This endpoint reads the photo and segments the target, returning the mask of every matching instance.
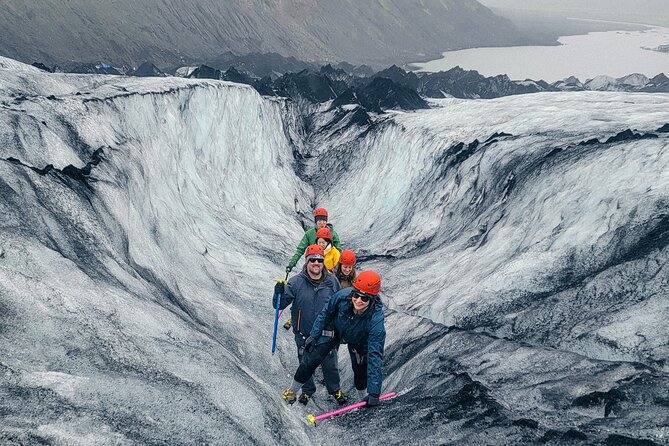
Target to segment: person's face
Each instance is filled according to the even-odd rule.
[[[363,301],[355,291],[352,295],[352,301],[354,308],[357,312],[361,312],[365,310],[370,304],[371,300],[369,300],[366,302]]]
[[[325,239],[321,238],[319,238],[316,243],[321,247],[324,249],[327,247],[328,243]]]
[[[307,260],[307,268],[309,273],[315,276],[319,276],[322,272],[323,264],[323,259],[312,259],[314,258]]]
[[[343,265],[342,263],[341,268],[341,272],[345,275],[350,275],[353,269],[353,265]]]
[[[325,227],[327,223],[327,221],[321,219],[316,222],[316,225],[317,229],[321,229]]]

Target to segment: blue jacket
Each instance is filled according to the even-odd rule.
[[[320,281],[313,281],[308,275],[305,265],[300,273],[292,277],[285,286],[285,291],[281,298],[279,309],[283,309],[292,304],[291,313],[292,326],[296,337],[300,337],[304,338],[308,337],[316,317],[329,300],[331,296],[337,292],[340,288],[338,280],[323,269],[324,273]],[[273,298],[273,307],[276,308],[276,294]]]
[[[360,353],[368,355],[367,375],[368,381],[368,393],[380,394],[383,380],[383,355],[385,340],[384,316],[383,305],[378,296],[361,316],[354,313],[350,297],[354,289],[350,287],[342,289],[333,295],[317,317],[310,334],[318,344],[332,341],[332,337],[325,335],[323,331],[334,330],[334,338],[347,343]]]

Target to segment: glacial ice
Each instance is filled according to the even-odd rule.
[[[7,444],[480,444],[565,444],[642,439],[665,445],[669,436],[667,357],[669,152],[666,135],[649,136],[669,120],[669,95],[610,92],[543,93],[488,100],[434,99],[431,110],[377,114],[366,128],[341,122],[322,133],[335,114],[324,108],[305,111],[289,101],[262,97],[249,87],[219,81],[52,74],[0,57],[0,395],[0,439]],[[271,291],[309,220],[313,206],[326,206],[345,245],[359,252],[362,268],[379,270],[383,278],[383,299],[388,305],[384,389],[400,391],[400,396],[372,412],[361,411],[312,427],[305,423],[303,407],[286,407],[279,396],[297,366],[291,333],[280,332],[277,355],[270,355],[272,324]],[[103,160],[82,177],[69,175],[68,165],[81,170],[101,148]],[[333,407],[321,385],[311,408],[318,413]],[[344,348],[340,360],[345,391],[352,391],[352,376]],[[604,143],[627,128],[649,138]]]

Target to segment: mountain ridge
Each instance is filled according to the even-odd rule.
[[[4,5],[0,12],[0,27],[4,31],[0,43],[0,54],[29,63],[63,64],[75,61],[98,61],[115,65],[135,64],[148,61],[158,66],[180,65],[211,60],[229,51],[236,54],[273,52],[307,61],[331,62],[346,61],[356,64],[386,65],[411,61],[447,50],[475,46],[503,46],[530,42],[509,20],[497,16],[475,0],[387,0],[376,2],[356,3],[344,0],[287,0],[279,3],[262,0],[233,0],[222,2],[207,0],[192,3],[181,0],[157,0],[152,4],[122,0],[92,4],[82,0],[27,0],[21,3]]]

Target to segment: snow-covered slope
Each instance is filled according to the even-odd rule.
[[[0,57],[0,396],[0,439],[7,444],[517,444],[614,443],[640,438],[663,444],[669,438],[667,344],[668,145],[666,133],[652,133],[669,120],[669,95],[594,92],[533,94],[486,101],[446,99],[434,102],[431,110],[374,117],[374,122],[361,126],[322,109],[304,118],[292,104],[260,97],[253,89],[225,82],[48,74]],[[278,355],[270,355],[272,321],[271,290],[302,233],[301,225],[315,204],[327,207],[344,243],[361,254],[363,268],[379,269],[384,279],[383,296],[388,305],[385,386],[401,395],[381,409],[344,416],[313,429],[305,423],[302,407],[286,407],[278,396],[297,364],[291,334],[280,333]],[[311,410],[319,412],[333,407],[321,387]],[[345,351],[340,358],[345,392],[353,386]]]
[[[394,304],[448,325],[504,327],[504,335],[510,335],[522,327],[513,326],[519,316],[555,305],[561,305],[557,298],[573,301],[578,293],[607,301],[598,303],[608,319],[589,322],[604,325],[594,332],[584,327],[573,328],[581,346],[594,335],[604,346],[629,334],[613,329],[619,318],[613,315],[627,307],[627,317],[648,313],[648,317],[637,320],[627,349],[601,355],[642,361],[667,359],[666,343],[649,341],[669,314],[661,294],[663,275],[648,269],[648,256],[666,244],[669,194],[669,157],[666,137],[654,138],[650,134],[668,120],[666,96],[631,96],[627,94],[543,94],[483,102],[441,100],[439,108],[423,113],[399,114],[360,142],[358,165],[345,175],[335,175],[326,190],[338,192],[325,201],[363,250],[377,256],[386,256],[389,281],[398,290],[385,288]],[[581,145],[595,137],[603,141],[628,127],[651,139]],[[613,284],[622,273],[635,274],[629,289],[617,298],[621,307],[613,312],[611,295],[622,291]],[[564,309],[575,325],[579,316]],[[419,287],[421,293],[405,293],[406,289]],[[345,209],[365,209],[364,213],[353,214]]]
[[[238,85],[181,80],[141,81],[132,78],[50,75],[2,59],[0,135],[1,230],[0,289],[2,312],[3,421],[1,438],[26,444],[39,437],[57,444],[199,443],[276,443],[290,421],[273,397],[285,373],[279,360],[270,358],[266,334],[271,328],[271,317],[263,319],[277,265],[302,232],[294,217],[296,203],[305,207],[311,188],[298,180],[291,169],[291,150],[283,134],[280,103],[264,100],[252,89]],[[54,170],[46,174],[34,171],[53,163],[54,169],[85,166],[100,148],[102,160],[84,182]],[[292,434],[290,439],[306,442],[306,436]]]

